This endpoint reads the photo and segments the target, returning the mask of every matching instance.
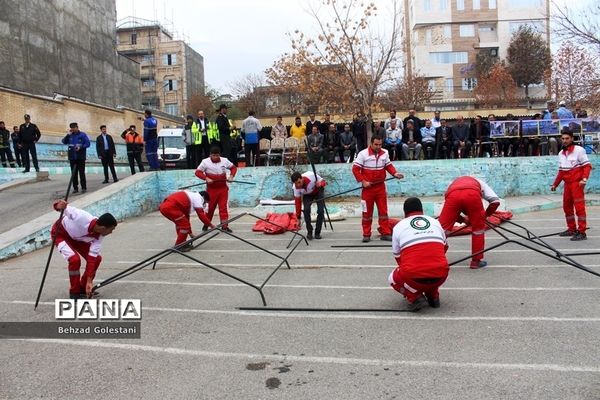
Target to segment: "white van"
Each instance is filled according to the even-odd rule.
[[[161,165],[164,163],[165,168],[186,168],[186,146],[183,140],[184,128],[166,128],[159,130],[158,135],[159,144],[158,151],[158,155]]]

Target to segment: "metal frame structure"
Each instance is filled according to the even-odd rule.
[[[119,280],[145,268],[151,265],[154,270],[157,263],[164,258],[174,253],[185,257],[195,262],[252,288],[259,292],[263,305],[267,305],[263,290],[265,286],[276,272],[285,264],[289,270],[291,268],[288,259],[303,240],[308,246],[308,241],[304,235],[250,213],[245,212],[234,217],[182,243],[175,247],[163,250],[104,280],[100,283],[94,286],[94,290],[101,288],[109,284]],[[193,250],[222,233],[231,236],[280,260],[278,264],[260,285],[254,284],[214,266],[195,257],[181,250],[191,245]],[[223,229],[222,227],[245,216],[249,216],[279,227],[293,234],[292,238],[286,248],[289,249],[295,239],[299,238],[285,257],[279,255]],[[198,243],[194,245],[194,242],[203,239]]]

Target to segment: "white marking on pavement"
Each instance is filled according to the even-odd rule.
[[[341,248],[319,249],[296,249],[293,253],[366,253],[370,252],[385,253],[391,253],[391,244],[388,248],[373,248],[371,249],[367,247],[357,248]],[[264,250],[254,249],[211,249],[211,251],[217,251],[220,253],[264,253]],[[590,252],[600,252],[600,249],[596,248],[587,248],[576,247],[570,248],[556,249],[557,251],[565,253]],[[495,253],[507,253],[530,252],[535,251],[525,248],[521,248],[517,249],[495,249],[488,251]],[[289,253],[289,249],[270,249],[269,251],[276,253],[281,253],[285,254]],[[156,248],[151,248],[149,249],[141,249],[142,251],[149,252],[160,252],[165,250],[164,248],[160,249]],[[467,250],[448,250],[447,253],[459,253],[464,254]],[[190,251],[195,252],[203,251],[202,247],[196,249]]]
[[[569,291],[573,290],[582,291],[599,291],[600,287],[507,287],[447,287],[443,286],[439,289],[446,291],[450,290],[465,291]],[[266,288],[314,289],[370,290],[392,290],[390,286],[358,286],[336,285],[298,285],[270,284]],[[176,285],[189,286],[222,287],[244,287],[248,285],[237,283],[218,283],[196,282],[151,281],[143,280],[131,280],[123,279],[115,282],[122,283],[158,285]]]
[[[254,317],[289,318],[294,318],[299,319],[306,318],[313,319],[370,320],[413,320],[436,321],[487,321],[510,322],[587,322],[596,323],[600,322],[600,317],[595,318],[591,317],[584,318],[566,317],[513,317],[507,316],[503,317],[483,316],[438,316],[416,315],[407,314],[399,315],[363,314],[357,314],[350,311],[346,314],[338,312],[334,313],[320,312],[316,313],[302,312],[251,311],[235,310],[218,310],[179,308],[155,307],[143,306],[143,311],[154,311],[172,313],[213,314],[214,315],[230,315]],[[34,301],[24,301],[14,300],[12,301],[0,301],[0,303],[19,305],[34,305]],[[40,302],[39,305],[46,305],[54,307],[54,302]],[[399,311],[390,309],[390,313],[396,313]]]
[[[346,264],[327,265],[309,264],[297,264],[291,263],[292,269],[322,269],[329,268],[333,269],[338,268],[381,269],[394,269],[396,266],[392,264],[378,265]],[[532,265],[520,265],[490,264],[487,268],[491,269],[502,268],[572,268],[574,267],[564,264]],[[248,263],[244,264],[236,263],[217,263],[212,266],[221,267],[235,267],[233,268],[248,267],[250,268],[255,267],[274,268],[274,265],[260,264],[252,264]],[[158,265],[191,266],[198,266],[199,264],[195,262],[173,262],[159,261]],[[133,265],[138,263],[142,260],[138,261],[116,261],[117,264],[122,264]],[[466,268],[470,269],[469,265],[453,265],[452,269],[460,268],[461,269]],[[587,267],[591,268],[600,267],[600,264],[586,264]],[[103,266],[103,269],[110,269],[108,268]],[[464,263],[468,263],[467,259]]]
[[[420,367],[431,368],[461,368],[487,370],[518,370],[539,371],[599,373],[600,368],[596,366],[586,366],[551,364],[496,363],[462,362],[452,362],[421,360],[396,360],[338,357],[281,355],[250,353],[241,353],[210,351],[169,347],[97,341],[60,339],[13,339],[23,341],[40,343],[98,348],[118,349],[130,351],[168,354],[178,356],[188,356],[218,359],[269,360],[287,362],[298,362],[343,365],[380,366]]]

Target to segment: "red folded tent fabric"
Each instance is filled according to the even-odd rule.
[[[258,220],[253,227],[251,231],[259,232],[263,232],[266,234],[282,234],[288,231],[298,231],[299,227],[298,220],[294,212],[287,213],[268,213],[265,218],[266,221]]]

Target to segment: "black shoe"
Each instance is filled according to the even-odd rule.
[[[381,235],[380,240],[385,241],[392,241],[392,236],[390,235]]]
[[[31,171],[27,170],[23,170],[22,173],[28,173]]]
[[[87,189],[82,189],[81,193],[86,193],[87,191]]]
[[[571,230],[566,230],[562,232],[557,236],[564,237],[568,237],[576,235],[577,231]]]
[[[433,299],[429,299],[431,298],[427,297],[427,301],[430,307],[435,308],[439,308],[440,306],[440,302],[439,298]]]
[[[102,180],[102,184],[107,184],[110,182],[108,180],[104,180],[103,182]]]
[[[362,241],[364,243],[370,242],[371,238],[370,240],[370,236],[363,236]]]
[[[322,236],[319,234],[315,234],[314,238],[318,240],[322,239]]]
[[[191,244],[187,244],[182,247],[179,248],[179,251],[184,252],[188,252],[192,250],[194,248],[192,244],[190,243]]]
[[[228,227],[224,228],[221,229],[225,232],[232,233],[234,232]]]
[[[37,171],[35,172],[40,172],[39,168],[34,169]]]
[[[85,298],[85,293],[83,293],[83,296],[80,292],[79,294],[70,293],[69,296],[70,299],[74,299],[75,300]]]
[[[113,183],[115,183],[119,181],[120,180],[115,178],[113,181]]]
[[[572,236],[570,240],[572,241],[576,241],[587,240],[587,237],[585,233],[577,232]]]
[[[423,296],[421,294],[421,296],[417,298],[414,302],[408,304],[407,309],[408,311],[412,312],[416,312],[423,308],[424,306],[428,304],[428,303],[427,299]]]
[[[307,239],[309,240],[313,240],[313,236],[312,232],[308,232],[310,233],[307,233]]]
[[[209,227],[208,225],[203,225],[202,230],[203,231],[208,231]]]
[[[79,193],[79,190],[76,188],[74,188],[72,192],[72,193],[76,194],[74,193]]]

